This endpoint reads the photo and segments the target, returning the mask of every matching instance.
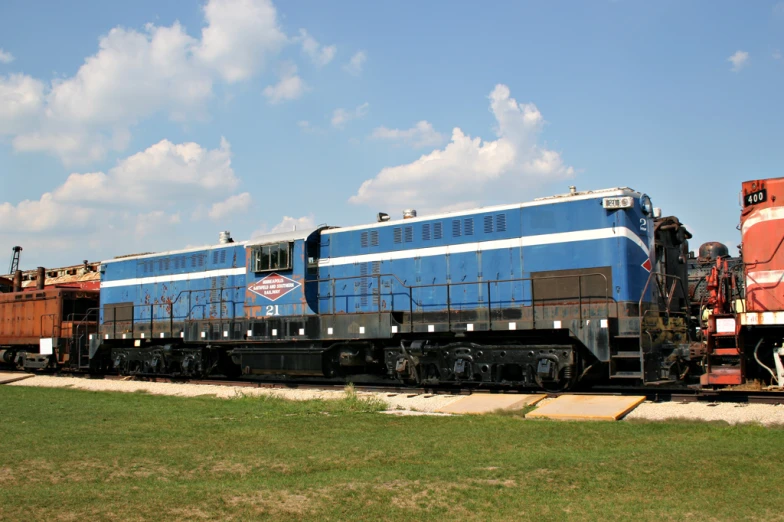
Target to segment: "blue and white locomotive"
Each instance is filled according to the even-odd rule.
[[[102,265],[100,333],[90,342],[94,358],[122,372],[171,375],[252,374],[352,379],[389,379],[418,384],[463,384],[567,388],[589,372],[615,379],[649,382],[669,379],[678,373],[677,362],[688,345],[685,318],[678,315],[687,294],[666,283],[680,276],[686,237],[670,225],[659,227],[649,197],[625,187],[540,198],[532,202],[418,217],[411,210],[399,221],[380,213],[376,223],[342,228],[327,227],[269,235],[237,244],[226,238],[216,246],[107,260]]]

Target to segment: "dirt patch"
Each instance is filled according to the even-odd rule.
[[[176,520],[208,520],[213,519],[213,516],[198,508],[192,507],[182,508],[171,509],[167,512]]]
[[[252,467],[246,464],[234,462],[222,462],[222,461],[214,464],[211,469],[211,474],[236,474],[242,476],[249,474],[252,470]]]
[[[471,482],[480,485],[502,486],[510,488],[518,486],[517,481],[510,479],[503,480],[499,479],[476,479]]]
[[[274,517],[281,515],[303,515],[314,514],[318,509],[321,504],[313,499],[310,494],[296,494],[283,489],[283,491],[267,492],[261,492],[251,495],[246,495],[230,497],[226,500],[227,504],[233,507],[250,507],[260,515],[269,515]]]

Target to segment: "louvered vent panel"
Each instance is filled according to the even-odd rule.
[[[409,243],[413,241],[413,228],[412,226],[408,226],[406,227],[405,228],[405,242]]]
[[[493,216],[489,215],[484,217],[484,233],[489,234],[493,232]]]
[[[393,237],[394,243],[402,243],[402,229],[400,228],[395,228],[393,232]]]
[[[506,231],[506,214],[498,214],[496,217],[496,227],[497,231],[502,232]]]
[[[431,228],[430,224],[423,224],[422,229],[422,239],[425,241],[429,241],[431,238]]]
[[[435,223],[433,226],[433,238],[436,240],[442,239],[443,234],[442,231],[442,223],[438,222],[440,223]]]
[[[452,223],[452,231],[453,237],[460,237],[461,235],[461,225],[460,220],[453,220]]]
[[[464,219],[464,234],[467,236],[473,235],[474,231],[474,222],[472,218],[468,218]]]

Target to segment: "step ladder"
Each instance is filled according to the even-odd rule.
[[[643,379],[644,375],[644,357],[639,345],[639,335],[618,335],[613,337],[614,341],[611,345],[610,362],[609,368],[610,372],[610,379]]]
[[[705,373],[700,376],[701,385],[706,386],[714,385],[718,386],[737,385],[743,384],[745,372],[743,353],[742,347],[738,345],[738,339],[736,335],[736,317],[731,314],[710,315],[706,338],[706,352]]]

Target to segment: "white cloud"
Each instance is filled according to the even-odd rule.
[[[497,121],[496,140],[488,141],[468,136],[459,128],[453,129],[451,141],[442,149],[435,150],[411,163],[382,169],[375,177],[364,182],[355,195],[349,199],[350,203],[371,205],[377,208],[414,207],[423,210],[433,210],[465,203],[478,204],[485,199],[495,197],[507,201],[511,194],[521,194],[535,185],[573,177],[574,169],[564,163],[559,153],[539,145],[538,140],[545,121],[535,105],[518,103],[510,94],[508,86],[498,84],[490,94],[490,109]],[[523,196],[511,196],[515,199]]]
[[[368,113],[369,103],[365,102],[352,110],[348,110],[343,108],[334,109],[331,121],[332,126],[336,128],[341,129],[345,127],[346,123],[352,120],[364,118],[363,117]]]
[[[432,124],[423,120],[416,123],[412,128],[404,130],[398,129],[390,129],[383,126],[374,129],[371,138],[375,139],[406,143],[415,148],[432,147],[438,146],[442,144],[444,140],[444,136],[440,133],[434,130]]]
[[[308,89],[307,85],[304,82],[297,74],[297,67],[293,64],[287,64],[281,68],[280,79],[277,84],[266,87],[263,92],[264,95],[268,100],[270,104],[277,104],[282,102],[296,99],[302,96]]]
[[[98,51],[88,58],[73,76],[46,82],[23,75],[0,76],[0,136],[9,135],[16,150],[49,152],[59,157],[67,164],[82,163],[103,158],[109,150],[123,150],[129,142],[131,128],[139,122],[156,114],[164,114],[176,121],[205,118],[205,105],[213,95],[215,81],[231,83],[249,78],[263,68],[288,40],[278,25],[276,10],[270,0],[208,0],[204,8],[206,24],[199,39],[189,35],[179,23],[163,27],[148,23],[142,31],[116,27],[100,38]],[[291,92],[296,79],[290,78],[287,92]]]
[[[313,214],[297,218],[286,216],[277,224],[271,228],[270,233],[274,233],[298,230],[306,230],[310,228],[316,228]]]
[[[7,202],[0,204],[0,228],[9,231],[39,232],[53,229],[58,227],[67,228],[83,228],[89,224],[94,214],[94,209],[81,207],[77,205],[59,201],[50,193],[44,193],[38,201],[24,200],[15,205]]]
[[[7,64],[11,63],[15,60],[14,56],[9,52],[4,51],[1,47],[0,50],[0,63]]]
[[[250,193],[246,192],[228,197],[226,200],[219,202],[213,204],[208,214],[209,217],[214,220],[219,220],[233,213],[246,211],[250,207],[252,200]]]
[[[747,66],[749,58],[749,53],[744,51],[738,50],[726,60],[732,63],[732,68],[730,69],[734,72],[738,72],[746,66]]]
[[[776,49],[777,50],[774,50],[772,54],[772,58],[776,60],[781,60],[782,58],[782,54],[780,50]]]
[[[270,227],[265,224],[251,234],[251,237],[254,239],[264,235],[299,230],[306,230],[316,228],[314,215],[303,216],[298,218],[286,216],[278,223]]]
[[[8,76],[0,76],[0,136],[13,133],[18,130],[24,131],[34,128],[35,120],[40,112],[43,105],[44,84],[29,76],[21,74],[12,74]]]
[[[278,25],[276,9],[270,0],[209,0],[204,8],[205,18],[208,25],[202,31],[202,41],[195,52],[201,61],[218,70],[226,81],[231,83],[250,77],[263,65],[268,57],[277,53],[286,42],[287,38]]]
[[[351,58],[348,63],[343,66],[344,70],[355,76],[357,76],[361,74],[365,63],[367,59],[366,51],[357,51]]]
[[[320,45],[305,29],[300,29],[300,38],[303,52],[308,56],[314,64],[320,67],[326,66],[328,64],[334,59],[336,52],[336,46],[333,45],[329,46]]]
[[[38,201],[25,200],[14,205],[9,202],[0,204],[0,229],[30,232],[43,232],[54,233],[88,227],[94,217],[99,216],[102,222],[115,222],[121,217],[148,214],[162,206],[184,206],[210,203],[231,193],[239,183],[231,166],[231,147],[224,138],[219,149],[208,150],[195,143],[174,144],[166,139],[121,161],[107,172],[72,173],[60,187],[43,194]],[[220,213],[222,206],[215,212]]]

